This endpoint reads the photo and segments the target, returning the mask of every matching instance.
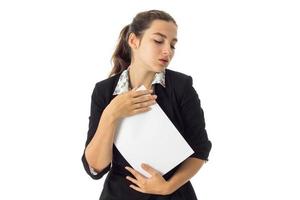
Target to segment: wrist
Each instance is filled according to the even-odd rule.
[[[172,183],[170,181],[166,181],[165,185],[163,189],[163,194],[166,195],[172,194],[174,191]]]
[[[118,117],[108,109],[106,108],[105,108],[102,115],[103,115],[103,117],[111,123],[115,123],[118,119]]]

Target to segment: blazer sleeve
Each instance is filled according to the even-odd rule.
[[[204,112],[202,111],[200,100],[196,91],[193,86],[193,80],[191,76],[188,77],[184,84],[183,91],[182,99],[180,105],[181,114],[184,126],[184,132],[185,138],[190,146],[195,151],[190,157],[198,158],[203,160],[208,161],[208,158],[212,145],[211,141],[208,138],[205,126]]]
[[[81,159],[85,170],[90,177],[96,180],[101,178],[109,171],[111,167],[111,163],[105,167],[102,171],[98,172],[97,172],[90,167],[86,159],[85,154],[85,150],[87,146],[94,136],[97,129],[100,118],[106,106],[105,99],[103,95],[101,95],[101,87],[97,84],[96,84],[92,93],[91,98],[90,114],[89,119],[89,123],[87,135],[87,139],[86,139],[84,151]]]

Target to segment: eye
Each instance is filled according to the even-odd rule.
[[[164,42],[162,41],[154,40],[156,44],[157,43],[160,44]],[[170,48],[175,49],[175,46],[173,45],[170,46],[172,47]]]
[[[162,41],[154,40],[155,42],[160,44],[164,42]]]

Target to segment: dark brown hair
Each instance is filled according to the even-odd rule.
[[[114,52],[111,59],[111,62],[113,62],[113,67],[109,75],[109,77],[110,77],[123,71],[128,68],[131,62],[132,55],[131,54],[131,49],[129,45],[128,44],[128,40],[129,34],[133,32],[136,36],[142,39],[144,31],[150,27],[152,22],[155,20],[163,20],[168,22],[170,21],[174,23],[177,27],[176,21],[175,21],[172,16],[165,12],[160,10],[150,10],[142,12],[141,12],[136,15],[133,19],[132,23],[125,26],[121,31],[119,35],[119,39]]]

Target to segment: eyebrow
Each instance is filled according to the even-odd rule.
[[[154,33],[152,34],[159,35],[164,38],[167,38],[167,36],[159,32]],[[177,41],[176,42],[178,41],[177,38],[173,38],[172,42],[173,41]]]

